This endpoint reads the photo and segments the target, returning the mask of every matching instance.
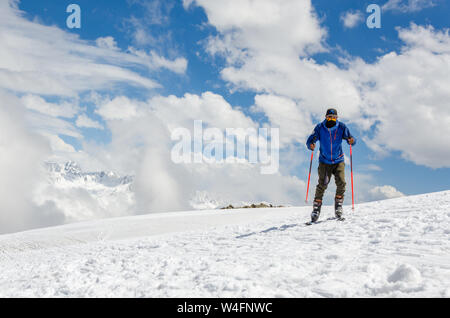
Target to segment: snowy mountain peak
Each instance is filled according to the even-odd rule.
[[[48,204],[50,201],[63,214],[66,222],[70,222],[109,217],[128,215],[135,202],[135,196],[132,190],[133,176],[122,176],[116,173],[104,171],[92,172],[86,172],[75,162],[69,161],[64,163],[46,162],[44,166],[47,176],[46,180],[37,189],[34,200],[38,205]]]
[[[76,162],[70,161],[64,165],[64,170],[66,173],[75,174],[80,174],[82,171],[78,164]]]
[[[134,181],[132,176],[121,176],[116,173],[111,171],[105,172],[106,171],[92,172],[84,172],[81,168],[77,163],[72,161],[69,161],[63,164],[58,163],[50,162],[45,163],[46,169],[48,171],[51,181],[56,182],[63,180],[71,182],[77,181],[83,183],[98,183],[108,187],[114,187],[119,185],[123,185],[130,184]]]

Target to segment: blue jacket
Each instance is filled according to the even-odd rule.
[[[326,128],[326,119],[315,127],[313,132],[307,140],[306,144],[309,150],[310,149],[310,145],[320,140],[320,154],[319,161],[326,164],[334,164],[339,163],[344,161],[344,154],[342,150],[342,140],[346,139],[348,144],[348,139],[352,137],[354,140],[354,146],[356,143],[356,139],[351,134],[349,130],[344,123],[337,121],[335,126],[331,128]]]

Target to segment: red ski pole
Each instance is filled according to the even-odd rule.
[[[313,155],[314,151],[312,151],[310,165],[308,179],[307,188],[306,199],[306,203],[308,203],[308,197],[309,189],[310,179],[312,164],[313,159]]]
[[[352,160],[352,147],[350,143],[350,157],[351,173],[351,180],[352,196],[352,210],[354,210],[354,192],[353,181],[353,177]]]

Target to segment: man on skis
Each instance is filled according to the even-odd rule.
[[[345,179],[345,171],[344,154],[342,150],[342,140],[345,139],[349,145],[353,145],[357,142],[344,123],[338,121],[338,115],[336,109],[331,108],[326,111],[326,119],[322,122],[316,125],[313,132],[307,140],[306,145],[312,151],[314,151],[316,142],[320,140],[320,152],[318,172],[319,180],[316,188],[313,206],[313,211],[311,215],[311,221],[316,222],[319,217],[321,209],[323,195],[327,187],[332,175],[334,175],[336,186],[337,186],[335,198],[335,214],[336,218],[341,219],[343,214],[343,203],[346,184]]]

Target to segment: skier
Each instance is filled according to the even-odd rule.
[[[356,144],[356,140],[351,134],[345,124],[337,120],[338,116],[336,109],[331,108],[326,111],[326,119],[322,122],[316,125],[313,132],[307,140],[306,145],[312,151],[314,151],[316,142],[320,140],[320,152],[318,172],[319,180],[316,188],[313,206],[313,211],[311,215],[311,222],[316,222],[319,217],[321,209],[323,195],[327,187],[332,175],[334,175],[337,188],[335,198],[335,217],[342,220],[343,210],[342,205],[343,205],[346,182],[345,181],[345,171],[344,154],[342,150],[342,139],[346,140],[348,144],[352,145]]]

